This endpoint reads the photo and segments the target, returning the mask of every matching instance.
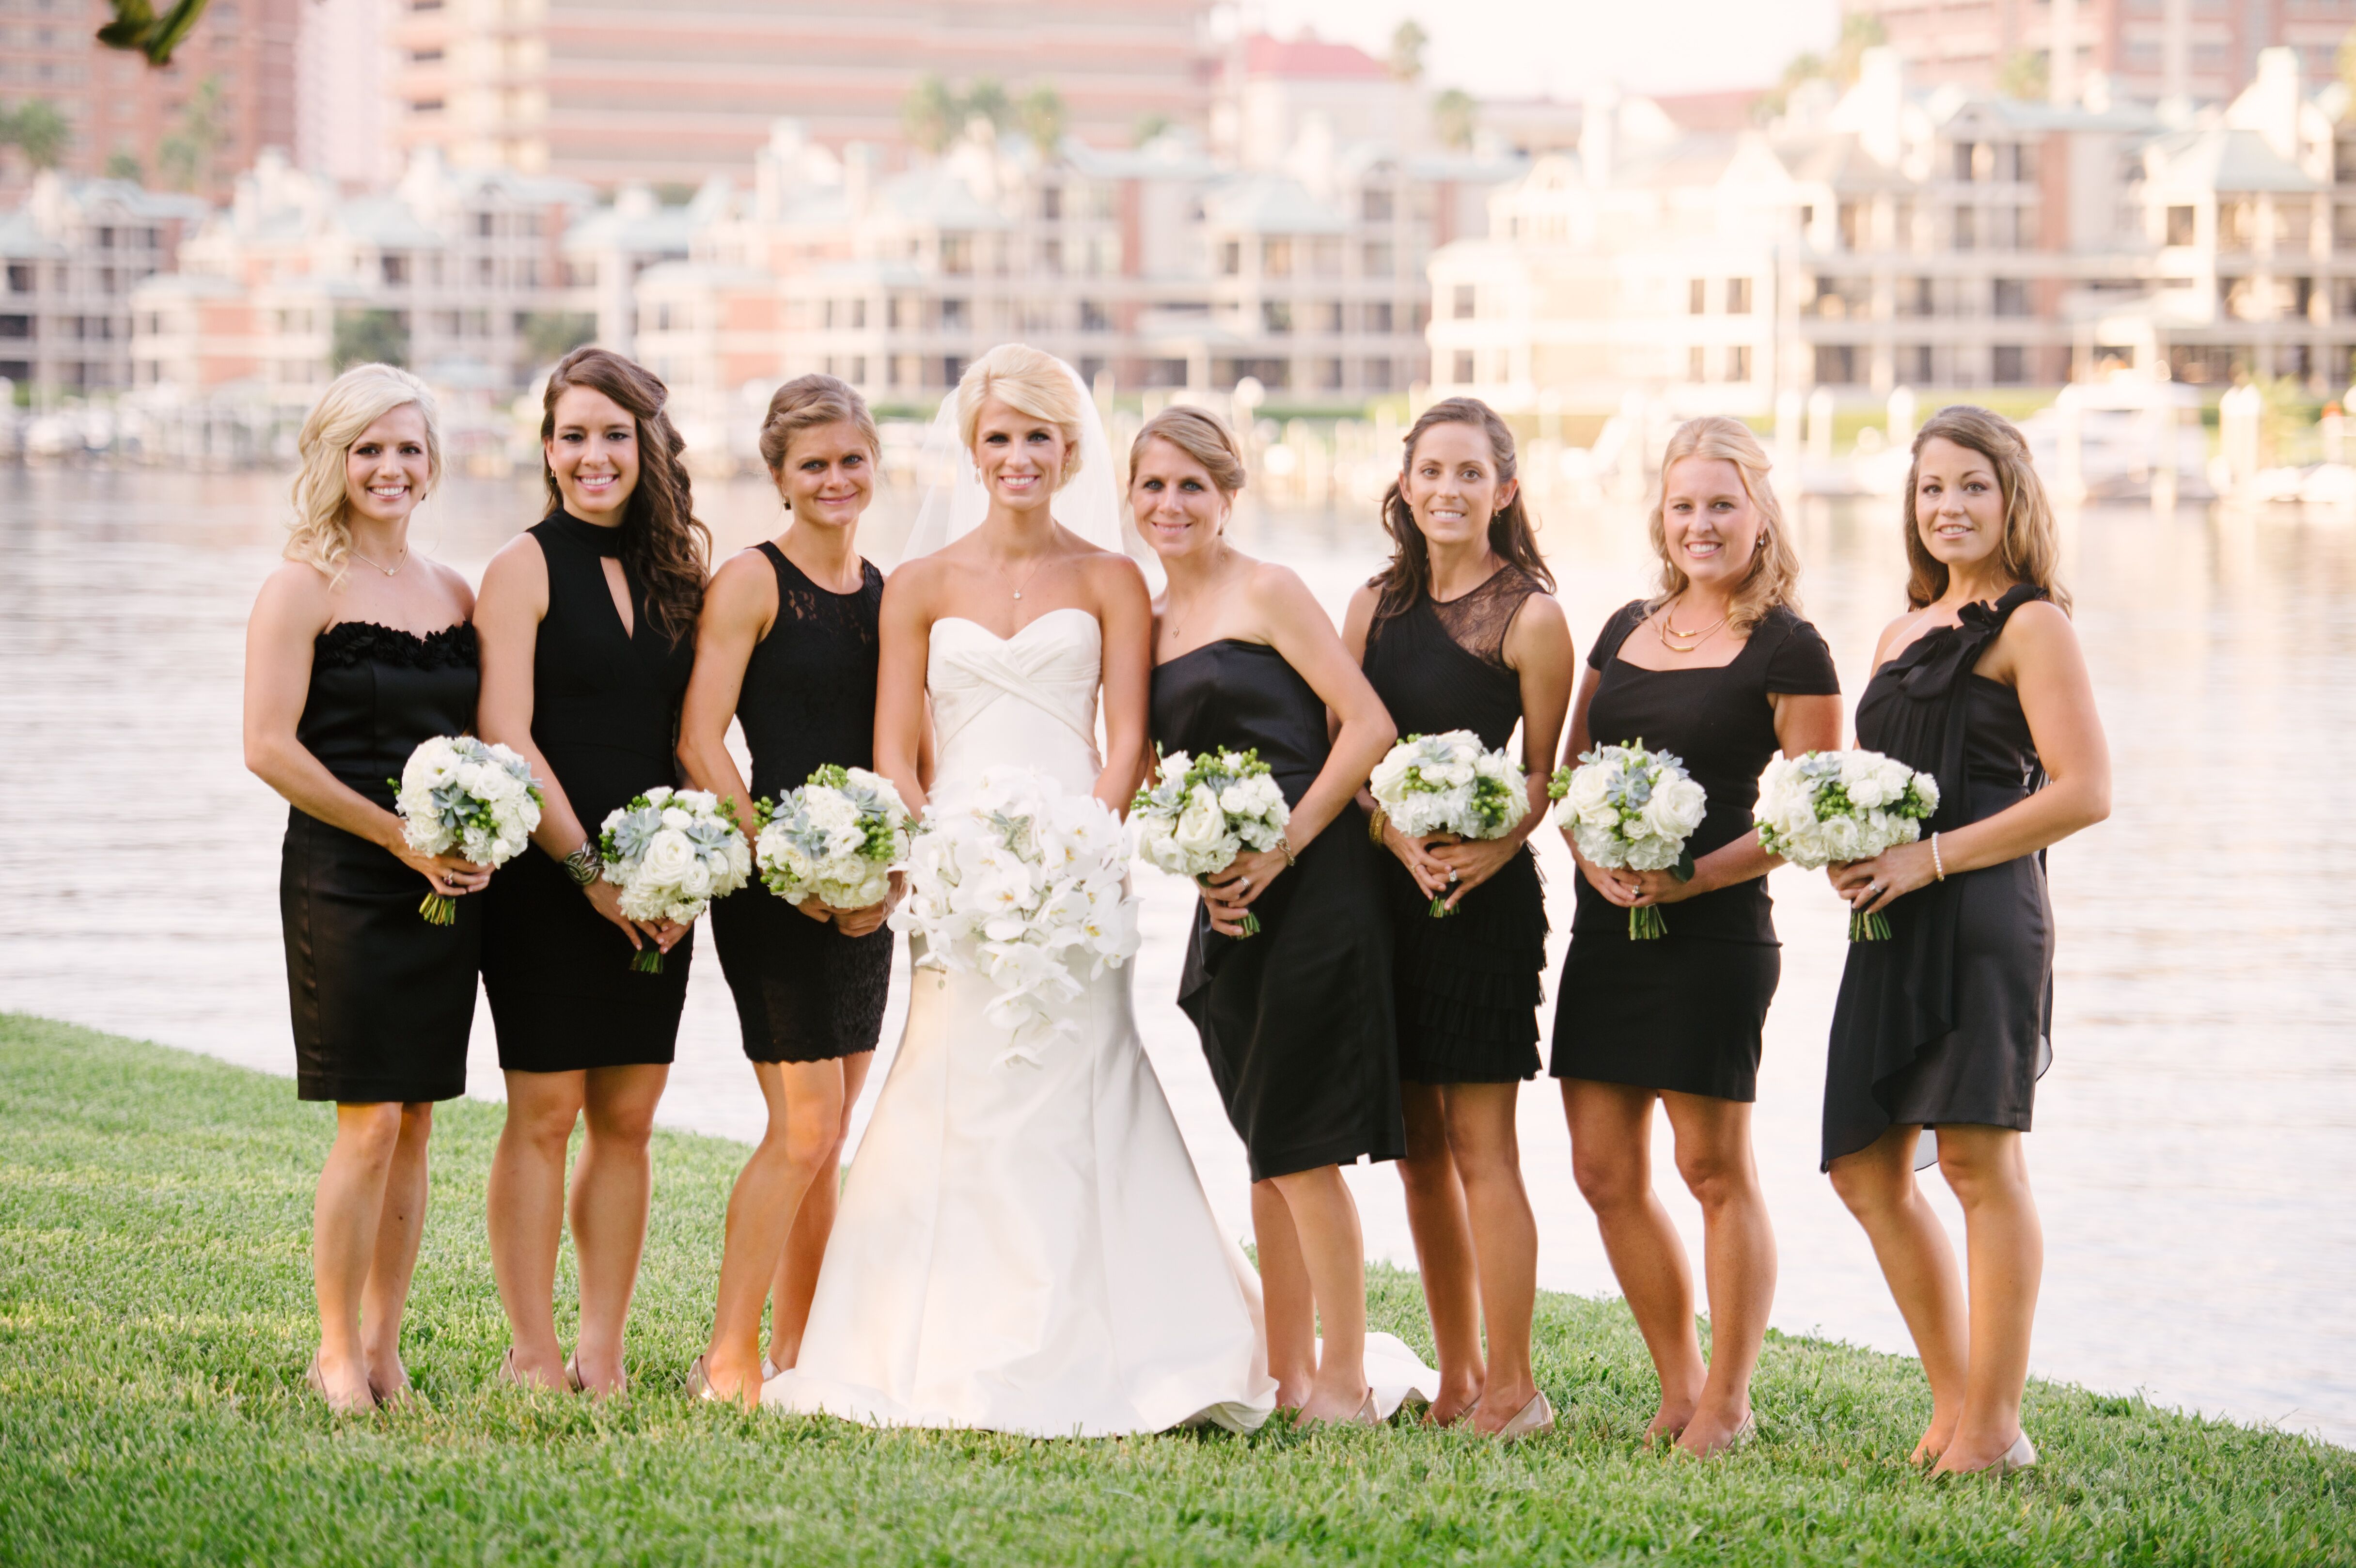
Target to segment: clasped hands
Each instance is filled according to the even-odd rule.
[[[1871,859],[1829,865],[1826,871],[1833,888],[1856,914],[1878,913],[1887,909],[1898,898],[1938,880],[1936,858],[1927,841],[1895,846]]]
[[[1465,839],[1447,833],[1419,838],[1407,836],[1387,820],[1383,828],[1383,842],[1409,871],[1420,890],[1430,898],[1444,901],[1444,909],[1452,912],[1465,895],[1491,879],[1520,851],[1524,839],[1517,834],[1494,839]]]

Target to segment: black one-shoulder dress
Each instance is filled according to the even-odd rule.
[[[1867,1148],[1892,1125],[1979,1125],[2029,1131],[2036,1083],[2050,1063],[2054,933],[2041,853],[1958,874],[1897,898],[1888,908],[1889,939],[1851,944],[1832,1024],[1823,1123],[1822,1163]],[[1858,700],[1858,743],[1935,775],[1942,802],[1927,828],[1946,833],[2008,808],[2044,784],[2044,776],[2015,689],[1971,672],[2016,609],[2046,594],[2023,583],[1994,603],[1965,605],[1958,626],[1927,632],[1875,673]]]
[[[1780,952],[1763,876],[1663,907],[1665,936],[1632,942],[1626,914],[1580,877],[1573,933],[1557,1001],[1551,1075],[1748,1102],[1754,1101],[1764,1020],[1780,978]],[[1707,795],[1705,818],[1687,843],[1697,859],[1752,831],[1759,774],[1779,749],[1770,695],[1837,695],[1838,679],[1829,651],[1813,625],[1779,605],[1761,619],[1736,656],[1723,667],[1647,670],[1618,656],[1620,647],[1649,613],[1640,600],[1618,611],[1596,640],[1588,663],[1602,676],[1588,712],[1588,731],[1597,744],[1633,743],[1677,756]]]
[[[280,901],[300,1099],[357,1103],[435,1101],[462,1094],[483,932],[483,894],[457,898],[451,925],[430,924],[418,910],[431,889],[423,877],[380,847],[291,807],[283,847]],[[388,811],[394,807],[396,781],[419,742],[471,729],[479,685],[475,630],[465,623],[422,636],[369,623],[346,622],[318,635],[297,738],[339,781]]]
[[[1401,1076],[1423,1083],[1519,1082],[1538,1073],[1537,1008],[1540,1002],[1547,927],[1541,877],[1526,844],[1489,881],[1462,897],[1453,916],[1436,920],[1414,879],[1392,854],[1378,854],[1396,947],[1395,985]],[[1540,584],[1509,565],[1468,593],[1440,605],[1427,594],[1400,613],[1372,626],[1363,668],[1403,737],[1469,728],[1492,750],[1507,745],[1523,718],[1519,677],[1504,660],[1503,648],[1515,614]]]
[[[1252,905],[1262,930],[1242,940],[1216,933],[1198,899],[1178,1001],[1194,1023],[1231,1122],[1245,1143],[1254,1181],[1332,1165],[1400,1158],[1404,1147],[1391,979],[1391,943],[1374,849],[1355,810],[1346,810],[1310,842]],[[1329,751],[1325,705],[1305,680],[1271,645],[1230,639],[1204,645],[1156,667],[1151,675],[1151,725],[1164,751],[1256,750],[1290,804],[1296,804],[1325,765]]]
[[[813,582],[772,542],[758,545],[777,580],[778,609],[769,632],[752,650],[736,709],[752,760],[751,787],[755,796],[779,800],[826,764],[872,769],[883,573],[863,560],[862,588],[851,593],[835,593]],[[817,923],[757,884],[712,904],[711,917],[719,957],[735,1002],[745,1055],[755,1061],[813,1062],[874,1050],[887,1001],[893,945],[888,926],[853,939],[831,923]]]
[[[535,639],[533,741],[592,839],[608,815],[650,787],[679,784],[675,751],[679,713],[693,664],[692,629],[674,641],[651,621],[643,581],[628,577],[633,624],[626,634],[604,573],[602,560],[620,554],[620,530],[587,524],[560,510],[530,530],[542,549],[548,575],[548,607]],[[599,913],[558,862],[535,847],[494,875],[487,896],[483,972],[503,1070],[542,1072],[671,1062],[692,956],[691,931],[672,948],[660,973],[634,972],[629,938]]]

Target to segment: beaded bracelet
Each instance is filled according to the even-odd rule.
[[[1933,858],[1935,880],[1944,881],[1945,874],[1938,841],[1939,834],[1934,831],[1931,836],[1930,846]]]

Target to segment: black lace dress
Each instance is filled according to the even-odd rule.
[[[2036,1083],[2049,1064],[2054,934],[2041,853],[1954,875],[1896,899],[1888,908],[1889,939],[1851,944],[1832,1023],[1823,1125],[1823,1163],[1868,1147],[1891,1125],[1979,1125],[2029,1131]],[[1858,741],[1936,776],[1942,802],[1928,828],[1946,833],[2008,808],[2045,783],[2032,737],[2014,688],[1971,672],[2016,609],[2044,593],[2019,584],[1993,603],[1965,606],[1959,625],[1928,632],[1876,671],[1858,700]]]
[[[1639,942],[1628,938],[1628,915],[1580,877],[1573,933],[1556,1006],[1551,1075],[1748,1102],[1754,1101],[1764,1020],[1780,978],[1780,955],[1766,880],[1762,877],[1663,907],[1666,935]],[[1705,819],[1687,843],[1697,860],[1752,831],[1759,774],[1779,749],[1770,695],[1838,695],[1838,679],[1829,651],[1814,626],[1780,606],[1762,616],[1736,656],[1723,667],[1646,670],[1617,656],[1649,611],[1641,600],[1621,609],[1599,635],[1588,662],[1602,675],[1588,712],[1588,731],[1597,745],[1633,742],[1678,757],[1707,795]]]
[[[1452,917],[1434,919],[1427,897],[1394,855],[1381,854],[1385,897],[1396,943],[1395,987],[1401,1077],[1416,1083],[1510,1083],[1533,1078],[1539,1069],[1536,1009],[1541,999],[1547,924],[1538,869],[1526,845],[1487,882],[1462,897]],[[1515,614],[1540,584],[1509,565],[1470,592],[1443,604],[1427,596],[1371,629],[1363,667],[1403,737],[1470,728],[1493,750],[1508,744],[1523,718],[1519,677],[1504,660],[1503,648]]]
[[[420,874],[378,846],[291,807],[283,848],[280,900],[300,1099],[357,1103],[434,1101],[462,1094],[483,931],[483,897],[458,897],[451,926],[430,924],[418,911],[431,888]],[[347,622],[318,635],[297,737],[339,781],[389,811],[394,805],[394,785],[415,746],[433,736],[461,734],[472,726],[478,685],[476,634],[466,623],[421,636],[369,623]]]
[[[606,816],[648,788],[680,783],[675,757],[678,717],[693,661],[692,630],[673,641],[649,615],[645,585],[631,576],[632,628],[626,633],[604,573],[602,559],[619,554],[619,529],[592,526],[560,511],[530,530],[541,548],[548,574],[548,607],[535,641],[532,738],[584,829],[594,839]],[[534,847],[496,873],[488,891],[483,972],[503,1070],[553,1072],[671,1062],[692,956],[692,932],[673,945],[661,974],[632,970],[633,947],[621,930],[601,915],[556,860]]]
[[[851,593],[835,593],[814,583],[771,542],[758,546],[777,578],[778,609],[769,633],[755,646],[744,675],[737,712],[752,758],[751,789],[755,796],[780,800],[822,765],[872,768],[883,573],[863,561],[862,587]],[[756,884],[713,904],[711,916],[719,956],[736,1004],[745,1054],[755,1061],[818,1062],[874,1049],[889,989],[893,935],[887,926],[853,939],[833,923],[814,921]]]
[[[1380,912],[1380,868],[1357,811],[1346,810],[1297,852],[1297,859],[1252,905],[1263,929],[1247,939],[1218,934],[1198,898],[1178,1000],[1194,1022],[1231,1122],[1245,1141],[1253,1181],[1331,1165],[1398,1158],[1404,1153],[1388,923]],[[1166,751],[1257,750],[1290,804],[1296,804],[1324,767],[1330,749],[1325,705],[1305,680],[1271,645],[1229,639],[1206,645],[1154,667],[1150,720],[1154,739]]]

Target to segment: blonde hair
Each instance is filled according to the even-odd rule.
[[[835,423],[851,424],[867,445],[871,460],[880,458],[880,435],[865,400],[847,383],[830,375],[809,374],[786,382],[773,395],[758,435],[758,449],[774,479],[781,475],[794,437],[809,430]]]
[[[980,410],[992,398],[1023,414],[1055,424],[1066,442],[1066,457],[1055,486],[1059,490],[1077,474],[1082,463],[1081,436],[1084,410],[1076,375],[1057,357],[1023,344],[1012,343],[996,346],[965,370],[956,391],[960,439],[969,451],[975,443]]]
[[[1156,439],[1166,441],[1201,466],[1224,496],[1231,500],[1246,485],[1247,470],[1233,436],[1221,421],[1205,410],[1175,404],[1158,412],[1142,425],[1132,443],[1128,463],[1132,476],[1148,442]]]
[[[429,494],[444,473],[438,411],[426,383],[407,370],[377,362],[353,366],[334,380],[306,417],[297,437],[301,464],[292,487],[293,515],[284,557],[308,564],[339,583],[348,567],[351,539],[346,514],[348,452],[378,419],[400,407],[415,404],[424,421]]]
[[[1799,612],[1798,584],[1802,568],[1768,475],[1772,464],[1752,432],[1742,421],[1725,416],[1708,416],[1687,421],[1672,434],[1664,451],[1659,490],[1655,494],[1648,521],[1649,539],[1661,566],[1659,590],[1648,603],[1648,612],[1655,612],[1689,588],[1691,581],[1667,548],[1665,516],[1665,496],[1671,467],[1681,460],[1725,461],[1734,465],[1745,494],[1762,517],[1750,568],[1730,596],[1728,624],[1746,636],[1771,610],[1779,607]]]
[[[1917,500],[1922,451],[1930,439],[1940,438],[1981,454],[1994,469],[2006,508],[1998,554],[2001,566],[2016,581],[2035,585],[2066,613],[2072,607],[2071,596],[2058,580],[2059,540],[2055,518],[2024,438],[2011,422],[1982,407],[1954,404],[1938,411],[1923,425],[1914,439],[1903,504],[1905,549],[1909,566],[1908,600],[1911,608],[1925,607],[1944,595],[1950,581],[1948,567],[1933,556],[1921,539]]]

